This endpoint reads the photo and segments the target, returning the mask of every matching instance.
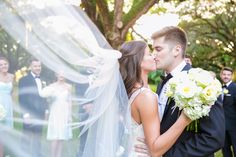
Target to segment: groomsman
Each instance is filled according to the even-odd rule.
[[[40,78],[41,68],[41,62],[35,58],[30,60],[30,67],[31,71],[26,76],[21,78],[19,81],[19,102],[22,109],[23,115],[23,134],[26,135],[26,139],[23,140],[25,147],[23,147],[29,151],[26,152],[30,152],[29,156],[35,157],[39,157],[41,152],[41,139],[43,126],[42,123],[43,122],[45,118],[46,104],[46,100],[39,96],[39,90],[41,90],[42,86],[42,82]]]
[[[184,59],[186,63],[191,65],[192,67],[192,60],[190,56],[189,55],[185,55]]]
[[[233,72],[232,68],[226,67],[222,69],[220,75],[222,82],[223,86],[222,88],[223,92],[222,97],[224,110],[225,116],[225,143],[223,148],[222,151],[224,157],[233,157],[233,153],[235,157],[236,157],[236,112],[236,83],[232,82]],[[231,147],[232,145],[233,151],[232,153]]]

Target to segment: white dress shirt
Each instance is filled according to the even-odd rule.
[[[159,96],[158,97],[159,113],[160,111],[159,116],[160,114],[160,120],[162,120],[164,113],[168,98],[166,95],[167,85],[169,81],[167,81],[166,85],[165,83],[161,91]],[[171,75],[174,77],[175,76],[182,71],[182,69],[186,66],[186,62],[184,61],[183,60],[180,64],[171,71]]]
[[[230,81],[227,83],[226,82],[226,87],[228,87],[232,82],[232,80]]]
[[[35,79],[39,93],[42,89],[42,83],[40,78],[35,78],[36,76],[32,71],[31,74]]]
[[[222,92],[221,97],[223,103],[225,92],[224,94],[224,90],[227,88],[223,87],[222,90]],[[232,80],[227,83],[224,85],[227,87],[231,84]]]

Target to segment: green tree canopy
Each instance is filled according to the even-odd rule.
[[[227,66],[234,68],[236,67],[236,2],[231,0],[226,0],[212,1],[194,1],[184,2],[179,5],[179,13],[182,19],[181,26],[187,31],[189,39],[189,47],[187,51],[192,57],[194,62],[194,65],[218,72],[222,67]]]

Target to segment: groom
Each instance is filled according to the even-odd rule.
[[[173,106],[175,105],[175,101],[173,100],[168,101],[168,98],[165,94],[166,89],[166,85],[168,82],[168,78],[175,77],[179,72],[188,70],[192,67],[184,61],[185,54],[185,50],[187,45],[187,39],[186,35],[184,31],[178,27],[168,26],[156,32],[152,35],[153,43],[153,47],[156,55],[155,57],[157,68],[163,70],[168,77],[161,82],[157,89],[159,104],[159,111],[162,117],[161,126],[161,135],[165,132],[174,124],[181,112],[177,108],[173,110]],[[163,157],[213,157],[215,152],[223,147],[224,141],[224,113],[222,105],[217,102],[212,107],[209,116],[200,119],[198,127],[198,132],[192,131],[184,131],[173,146],[165,153]],[[141,152],[145,155],[146,149],[143,144],[143,146],[137,146],[137,151]],[[169,102],[167,105],[167,101]]]

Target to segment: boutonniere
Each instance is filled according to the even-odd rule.
[[[223,90],[223,94],[228,94],[229,92],[229,90],[225,88]]]

